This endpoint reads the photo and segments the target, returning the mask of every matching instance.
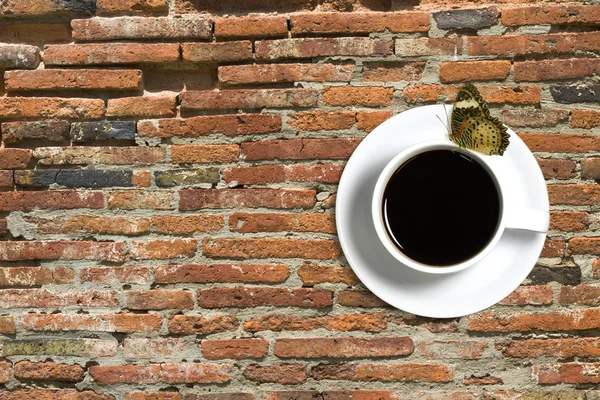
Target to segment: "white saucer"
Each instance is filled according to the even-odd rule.
[[[430,105],[411,109],[395,116],[381,124],[362,141],[350,158],[345,168],[338,187],[336,207],[336,220],[338,235],[344,254],[353,270],[366,287],[385,302],[397,308],[416,315],[439,318],[448,318],[462,316],[480,311],[491,306],[509,295],[528,275],[534,266],[542,250],[546,234],[527,231],[506,230],[495,248],[485,258],[466,270],[452,274],[433,275],[408,268],[392,257],[378,239],[372,220],[371,211],[372,194],[378,177],[384,167],[393,157],[406,148],[423,141],[448,138],[448,132],[435,115],[446,121],[443,105]],[[510,136],[510,144],[503,156],[492,156],[508,175],[518,196],[506,200],[518,206],[549,210],[548,196],[543,175],[534,157],[525,144],[512,130],[508,129]],[[451,106],[446,106],[447,113],[451,113]]]

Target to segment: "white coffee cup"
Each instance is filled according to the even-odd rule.
[[[461,148],[449,140],[433,140],[420,143],[406,149],[393,158],[385,167],[381,173],[375,186],[372,202],[372,217],[378,237],[389,253],[404,265],[419,271],[435,274],[443,274],[454,273],[465,269],[473,265],[485,257],[496,245],[506,229],[514,229],[545,233],[549,226],[549,212],[545,210],[519,207],[509,201],[515,196],[511,194],[510,177],[506,176],[500,165],[503,161],[502,156],[488,156],[472,151]],[[389,180],[399,167],[412,158],[419,154],[434,150],[450,150],[465,154],[480,164],[488,173],[495,183],[500,202],[500,210],[497,228],[487,245],[474,256],[460,263],[447,266],[434,266],[421,263],[410,258],[400,251],[388,234],[385,224],[382,205],[384,193]]]

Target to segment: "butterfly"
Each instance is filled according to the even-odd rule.
[[[451,116],[449,134],[449,138],[460,147],[467,148],[488,155],[498,155],[502,156],[509,144],[509,135],[506,127],[498,119],[491,116],[486,102],[482,97],[477,88],[468,82],[458,93],[455,101]]]

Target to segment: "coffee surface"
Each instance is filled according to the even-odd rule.
[[[489,243],[495,232],[499,221],[500,201],[495,184],[485,168],[465,154],[448,150],[434,150],[419,154],[407,161],[397,169],[390,179],[385,189],[382,206],[386,230],[399,250],[408,257],[418,262],[433,266],[448,266],[465,261],[476,255]]]

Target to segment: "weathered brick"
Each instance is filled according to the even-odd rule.
[[[212,23],[200,16],[183,16],[179,18],[157,17],[125,17],[78,19],[72,21],[73,39],[80,41],[94,41],[139,39],[158,39],[162,40],[183,39],[209,39],[212,34]]]
[[[354,86],[337,86],[333,87],[324,87],[322,99],[324,104],[330,106],[341,106],[345,107],[354,106],[378,107],[391,105],[394,93],[394,88],[390,88],[367,86],[358,87]]]
[[[309,213],[296,214],[280,213],[256,213],[236,212],[229,215],[229,227],[231,231],[244,233],[273,232],[289,231],[294,232],[316,232],[335,233],[335,222],[333,214]]]
[[[114,395],[108,395],[98,394],[91,390],[87,390],[79,391],[75,389],[25,389],[23,390],[18,390],[7,392],[8,391],[3,392],[3,400],[16,400],[27,399],[44,400],[48,399],[57,400],[115,400]]]
[[[290,17],[291,31],[293,35],[309,34],[331,34],[335,33],[356,34],[388,31],[393,33],[426,32],[430,29],[429,16],[427,12],[420,12],[404,11],[406,12],[384,13],[326,13],[292,14]]]
[[[166,0],[96,0],[97,14],[105,16],[108,15],[131,14],[149,14],[164,13],[168,11],[168,5]]]
[[[442,318],[444,319],[422,317],[410,314],[405,314],[403,315],[392,315],[390,319],[390,323],[398,325],[404,325],[420,327],[424,328],[433,333],[449,333],[458,331],[458,326],[459,318]]]
[[[545,179],[568,179],[576,177],[576,167],[577,163],[572,160],[550,159],[536,159],[541,169]]]
[[[488,374],[482,376],[471,375],[470,377],[465,376],[463,380],[463,384],[468,385],[476,385],[480,386],[485,385],[501,385],[505,383],[501,378],[492,376]]]
[[[277,208],[309,208],[313,207],[316,201],[314,190],[241,189],[185,189],[180,191],[180,198],[179,209],[183,211],[196,210],[207,208],[232,208],[241,207],[256,208],[260,207]]]
[[[64,267],[56,267],[54,270],[47,267],[4,267],[0,272],[0,287],[29,287],[40,286],[48,284],[62,284],[71,283],[75,276],[75,272],[71,269]]]
[[[587,230],[589,226],[589,217],[586,212],[572,211],[551,211],[550,216],[550,230],[573,232]]]
[[[304,107],[316,106],[318,99],[318,91],[314,89],[295,88],[293,89],[252,89],[218,90],[190,91],[184,92],[181,96],[181,108],[192,110],[239,109],[273,108]]]
[[[127,266],[125,267],[91,267],[79,269],[80,282],[89,282],[103,284],[149,284],[151,279],[150,269],[146,267]]]
[[[202,340],[201,347],[203,357],[209,360],[234,359],[255,358],[262,358],[267,354],[269,345],[267,339],[255,338],[249,338],[245,339],[232,339],[210,340]]]
[[[543,5],[539,6],[531,6],[508,8],[502,9],[502,24],[508,26],[547,24],[560,25],[572,24],[581,25],[597,25],[598,21],[597,16],[600,11],[600,6],[596,5]]]
[[[16,327],[15,318],[12,316],[0,316],[0,333],[5,334],[15,334],[16,332]],[[6,347],[4,347],[2,353],[5,357],[6,355]],[[3,344],[6,345],[6,343]]]
[[[549,152],[572,153],[582,153],[595,152],[600,149],[600,138],[594,136],[571,134],[541,134],[530,133],[519,135],[532,152]]]
[[[238,321],[235,316],[229,316],[219,315],[210,317],[206,317],[191,315],[175,315],[169,320],[168,325],[169,332],[173,334],[182,335],[190,334],[203,335],[218,333],[228,331],[235,331],[238,327]]]
[[[461,54],[463,46],[463,39],[459,37],[454,38],[422,38],[400,39],[395,40],[395,55],[406,57],[417,56],[446,55]]]
[[[114,140],[135,140],[135,121],[99,121],[97,122],[91,122],[73,123],[71,126],[71,135],[73,142],[103,141]]]
[[[72,356],[83,357],[87,356],[98,357],[107,357],[116,355],[118,343],[116,340],[83,339],[51,339],[46,338],[42,339],[16,340],[3,342],[3,348],[2,352],[3,356],[7,356],[18,355],[22,356],[41,355]]]
[[[167,259],[185,257],[192,257],[196,252],[198,240],[194,239],[171,239],[168,240],[131,241],[131,245],[130,254],[133,259]]]
[[[466,340],[433,340],[431,341],[422,341],[418,343],[416,347],[417,351],[422,357],[430,359],[457,359],[476,360],[482,358],[486,349],[489,347],[488,343],[484,341]]]
[[[115,99],[109,99],[106,114],[107,117],[123,117],[146,118],[173,117],[176,113],[177,101],[175,96],[151,96],[131,97]]]
[[[91,307],[114,307],[118,306],[118,300],[114,291],[65,291],[53,292],[43,289],[5,289],[0,292],[0,308],[37,308],[60,307],[70,306]]]
[[[122,262],[125,258],[125,247],[123,242],[107,242],[77,241],[58,240],[54,241],[29,241],[25,242],[11,241],[0,242],[0,260],[5,261],[48,260],[64,259],[65,260],[99,260],[115,262]]]
[[[274,349],[274,353],[277,357],[284,358],[366,358],[406,356],[412,354],[414,348],[412,339],[405,337],[383,338],[368,339],[341,337],[335,338],[302,338],[276,339]]]
[[[153,310],[176,309],[188,309],[194,307],[194,301],[191,292],[183,290],[150,290],[146,291],[125,291],[126,303],[126,307],[131,310]]]
[[[381,313],[366,313],[364,314],[351,314],[313,317],[296,317],[288,315],[278,314],[267,315],[250,319],[244,323],[244,330],[250,332],[269,331],[307,331],[321,329],[325,329],[331,331],[355,331],[380,332],[386,329],[387,325],[387,318],[385,314]]]
[[[0,170],[0,190],[12,190],[14,182],[13,181],[13,171],[11,170]],[[6,233],[6,229],[2,229],[4,230],[4,234]],[[0,233],[1,236],[3,234],[1,233]],[[1,227],[0,231],[2,231]]]
[[[520,332],[541,331],[551,332],[570,331],[575,331],[597,329],[600,324],[600,308],[588,308],[586,309],[577,309],[545,313],[520,313],[511,315],[505,314],[496,314],[489,312],[484,312],[468,317],[467,330],[475,332],[509,332],[516,331]]]
[[[70,134],[70,126],[69,122],[63,121],[37,121],[33,122],[7,122],[1,124],[2,138],[5,145],[20,145],[27,144],[32,142],[41,144],[52,143],[66,144],[69,140]]]
[[[200,2],[192,0],[175,0],[175,11],[177,14],[184,13],[200,13],[198,12],[225,14],[232,13],[232,11],[239,13],[262,12],[281,12],[283,13],[302,10],[307,8],[312,9],[316,6],[315,2],[310,0],[302,0],[292,3],[283,3],[271,0],[267,1],[260,1],[252,0],[241,3],[235,0],[229,0]]]
[[[596,84],[582,84],[574,86],[550,86],[550,92],[555,102],[565,104],[589,102],[600,102],[600,85]]]
[[[561,122],[567,120],[569,116],[569,111],[560,109],[533,109],[511,110],[502,110],[501,119],[507,125],[513,127],[530,127],[534,128],[555,126]]]
[[[154,278],[156,283],[178,283],[182,282],[191,283],[213,283],[218,282],[235,283],[239,282],[250,283],[276,283],[285,281],[289,277],[290,273],[288,266],[280,264],[214,264],[210,265],[194,264],[175,265],[171,264],[154,267]]]
[[[425,66],[425,62],[414,62],[410,63],[394,62],[370,62],[364,64],[362,74],[364,82],[387,82],[410,81],[418,81],[421,79]]]
[[[503,80],[507,78],[510,72],[511,66],[511,62],[506,60],[495,60],[491,61],[476,61],[454,62],[444,62],[440,64],[439,70],[441,82],[457,82],[468,81],[491,80]]]
[[[7,71],[4,76],[4,83],[6,91],[50,90],[137,90],[142,88],[142,70],[115,70],[81,69],[76,70],[70,69],[42,69],[44,70],[26,71]]]
[[[167,358],[180,358],[190,351],[190,346],[184,340],[177,338],[128,338],[123,341],[123,353],[126,359],[130,360],[149,359],[156,359],[163,360]]]
[[[320,265],[305,263],[300,266],[297,272],[303,283],[303,286],[311,286],[322,283],[342,283],[351,286],[358,284],[360,282],[358,278],[354,273],[351,268],[345,267],[332,267],[324,265]]]
[[[548,60],[515,62],[514,67],[515,81],[536,81],[579,78],[592,75],[600,71],[600,60],[596,59],[574,59]]]
[[[306,112],[301,112],[288,115],[288,125],[289,125],[299,131],[337,130],[344,129],[348,129],[352,127],[356,121],[356,113],[352,111],[308,111]]]
[[[123,314],[23,314],[21,323],[26,330],[41,331],[87,331],[120,332],[124,333],[133,332],[144,332],[157,331],[162,326],[162,317],[157,314]]]
[[[214,35],[220,39],[243,38],[276,37],[287,37],[288,29],[288,22],[286,16],[261,16],[257,17],[217,18],[214,22]]]
[[[49,22],[47,23],[36,21],[33,25],[31,20],[21,22],[16,21],[9,24],[5,24],[0,34],[0,43],[24,44],[35,45],[41,47],[47,43],[67,43],[71,42],[71,28],[69,22]],[[17,60],[21,62],[24,60]]]
[[[219,170],[216,168],[206,168],[204,169],[186,169],[176,170],[156,171],[154,172],[156,185],[160,187],[191,186],[206,183],[218,183],[220,179]]]
[[[336,81],[349,82],[355,69],[354,65],[340,65],[326,64],[322,65],[306,64],[257,64],[253,65],[223,66],[218,68],[219,82],[229,85],[260,84],[295,82],[331,82]]]
[[[200,214],[196,215],[174,216],[165,215],[161,216],[153,216],[151,219],[151,231],[159,233],[175,235],[184,235],[205,232],[216,232],[220,230],[224,227],[224,216],[219,214]]]
[[[578,33],[563,33],[536,35],[517,35],[495,36],[468,36],[466,39],[468,55],[502,55],[507,56],[558,53],[574,53],[578,51],[598,51],[600,48],[600,33],[596,32],[582,32]]]
[[[177,392],[129,392],[125,394],[125,400],[183,400],[182,396]],[[189,394],[187,397],[189,398]]]
[[[337,259],[341,254],[339,243],[332,240],[308,240],[286,239],[267,238],[251,239],[218,239],[204,238],[202,245],[204,255],[209,257],[242,259],[253,258],[269,258],[273,257],[284,258],[332,259]]]
[[[41,97],[0,97],[0,119],[10,120],[21,119],[59,119],[82,120],[103,118],[105,111],[104,101],[100,99],[67,98]]]
[[[195,43],[182,43],[182,57],[184,61],[199,62],[212,62],[210,63],[253,60],[252,45],[252,41],[234,41],[232,42]]]
[[[28,68],[32,69],[37,67],[40,61],[39,52],[39,48],[34,46],[18,44],[0,44],[0,68],[4,69],[9,68]]]
[[[282,363],[280,364],[265,365],[253,364],[249,365],[244,371],[243,375],[248,380],[263,383],[274,383],[288,385],[300,384],[306,381],[307,377],[306,367],[300,364]]]
[[[246,142],[242,144],[241,151],[246,160],[301,159],[344,159],[349,158],[362,139],[359,138],[328,138],[324,139],[302,139],[280,140],[266,140],[254,142]]]
[[[561,257],[565,255],[565,240],[561,238],[555,239],[546,238],[542,251],[540,255],[542,257]]]
[[[218,364],[183,363],[181,364],[158,364],[136,365],[93,366],[88,369],[89,373],[96,383],[100,385],[105,385],[123,383],[167,383],[172,384],[185,383],[189,384],[194,383],[227,383],[230,379],[229,372],[232,366],[228,364]]]
[[[358,37],[359,38],[311,38],[268,40],[257,41],[255,44],[255,55],[258,60],[273,60],[339,56],[382,56],[391,55],[393,51],[392,47],[392,43],[384,40]]]
[[[571,238],[568,242],[568,250],[570,254],[600,254],[600,237],[577,237]]]
[[[390,109],[385,111],[361,111],[357,113],[357,128],[366,132],[370,132],[382,123],[391,117],[392,117],[393,113]]]
[[[231,162],[238,160],[239,154],[239,145],[189,145],[171,146],[171,159],[173,163],[184,164]]]
[[[592,110],[571,110],[571,128],[578,128],[589,129],[600,126],[600,111]]]
[[[245,167],[235,167],[227,168],[224,172],[224,180],[230,182],[236,182],[243,185],[254,184],[261,184],[277,182],[314,182],[335,183],[339,182],[344,165],[330,164],[298,164],[296,165],[268,165]]]
[[[551,286],[545,285],[541,285],[539,286],[519,286],[510,294],[498,303],[501,305],[545,305],[552,304],[553,300],[553,291]]]
[[[112,43],[108,44],[79,44],[49,45],[45,46],[43,60],[46,65],[98,65],[121,64],[144,63],[153,63],[176,62],[179,60],[179,44],[155,43]]]
[[[338,294],[338,303],[343,306],[354,307],[389,307],[389,305],[369,291],[365,290],[344,290]]]
[[[316,380],[330,379],[335,380],[375,381],[394,382],[448,382],[452,380],[454,372],[454,367],[442,364],[427,364],[407,363],[379,364],[365,363],[363,364],[321,364],[312,368],[312,377]]]
[[[31,211],[37,209],[44,209],[48,210],[61,209],[90,208],[98,209],[104,207],[104,201],[102,192],[96,191],[91,191],[57,190],[55,191],[42,191],[12,192],[0,193],[0,211]]]
[[[5,148],[0,150],[0,169],[21,169],[27,167],[32,157],[32,151],[24,149],[9,149]]]
[[[532,374],[538,384],[552,384],[565,383],[569,384],[600,383],[600,377],[598,370],[600,363],[587,363],[569,362],[571,363],[544,364],[532,366]]]
[[[521,86],[514,88],[503,86],[487,86],[477,85],[478,89],[483,97],[488,103],[495,104],[539,104],[541,96],[541,88],[537,86]],[[454,101],[461,86],[456,85],[414,84],[406,87],[402,93],[403,97],[409,102],[429,102]]]
[[[499,11],[494,7],[486,7],[488,8],[473,9],[444,11],[432,13],[438,29],[447,30],[470,29],[480,29],[489,27],[498,23]]]
[[[93,0],[48,0],[32,1],[8,0],[0,4],[0,16],[19,16],[23,17],[27,16],[72,15],[76,14],[91,15],[96,11],[96,2]]]
[[[600,287],[593,284],[584,284],[576,286],[562,286],[559,293],[559,302],[564,305],[569,305],[573,304],[578,305],[586,305],[595,306],[600,305]]]
[[[597,185],[575,184],[553,184],[548,186],[548,191],[551,205],[552,204],[583,205],[592,205],[598,203],[600,200],[600,189]]]
[[[127,210],[144,209],[171,210],[176,209],[176,198],[174,192],[164,191],[126,190],[128,191],[109,191],[107,194],[107,207],[110,209],[129,209]]]
[[[52,362],[43,362],[37,363],[26,361],[22,361],[14,364],[14,374],[15,378],[24,381],[48,381],[71,382],[79,382],[83,380],[85,375],[83,368],[76,364],[72,365],[64,364],[59,364]]]
[[[297,289],[279,288],[255,287],[235,287],[233,288],[218,288],[202,289],[197,292],[198,303],[200,307],[209,308],[234,307],[247,307],[268,306],[283,307],[287,306],[298,307],[322,307],[331,306],[333,294],[331,291],[325,290],[302,288]]]
[[[15,173],[15,184],[25,187],[35,187],[33,188],[46,187],[55,184],[66,187],[102,188],[103,187],[128,187],[132,186],[132,171],[120,170],[93,170],[81,169],[77,170],[61,169],[50,169],[48,170],[35,170],[19,171]]]
[[[93,165],[97,164],[116,165],[146,165],[164,162],[166,158],[166,148],[138,147],[108,147],[74,146],[72,147],[39,147],[35,149],[33,155],[41,165]]]
[[[563,339],[536,339],[512,340],[506,343],[497,344],[497,347],[501,350],[504,357],[519,358],[556,357],[567,358],[578,357],[583,358],[600,356],[600,341],[596,338],[567,338]]]

